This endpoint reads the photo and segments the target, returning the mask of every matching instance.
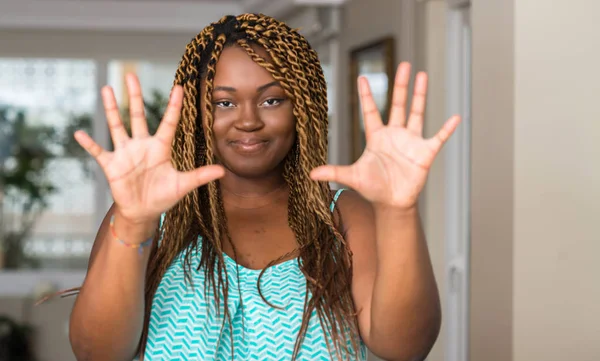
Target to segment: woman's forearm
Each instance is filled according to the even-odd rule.
[[[369,339],[376,344],[374,352],[388,360],[412,361],[424,358],[430,350],[438,335],[441,322],[441,315],[439,295],[420,218],[416,208],[407,210],[379,207],[375,207],[375,220],[377,236],[377,267],[371,306],[371,323]]]
[[[70,320],[70,338],[72,347],[78,361],[96,360],[119,361],[132,360],[141,336],[144,316],[144,287],[149,248],[143,249],[144,253],[140,256],[137,249],[131,249],[123,246],[113,238],[108,225],[109,212],[96,239],[97,247],[89,268],[85,281],[77,298]],[[151,235],[156,226],[149,225],[131,226],[117,215],[115,221],[115,229],[118,235],[132,243],[141,243]]]

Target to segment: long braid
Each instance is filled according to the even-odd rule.
[[[215,163],[212,106],[212,95],[216,64],[224,47],[237,44],[246,50],[255,62],[271,73],[275,80],[279,81],[286,94],[293,103],[297,137],[295,145],[285,161],[284,177],[290,186],[288,222],[297,239],[300,267],[307,280],[307,297],[301,327],[294,350],[294,359],[298,356],[312,313],[316,312],[325,331],[331,334],[338,358],[352,358],[352,353],[358,351],[359,339],[355,308],[351,295],[352,257],[349,247],[341,233],[341,218],[337,207],[335,215],[330,212],[329,205],[333,200],[327,182],[315,182],[309,179],[310,170],[327,162],[327,116],[326,85],[317,54],[301,35],[284,24],[264,15],[245,14],[237,17],[225,17],[206,28],[188,44],[176,73],[175,83],[184,86],[184,97],[182,115],[173,144],[173,162],[177,169],[184,171]],[[224,305],[224,325],[229,316],[227,302],[229,286],[223,253],[222,240],[228,240],[233,247],[217,182],[211,182],[188,195],[168,212],[157,236],[162,238],[161,246],[152,250],[146,287],[146,314],[143,335],[140,346],[142,352],[147,339],[152,298],[167,268],[180,253],[185,252],[188,266],[194,254],[190,249],[201,249],[199,268],[204,268],[208,288],[213,287],[216,305]],[[252,48],[253,43],[265,49],[270,59],[263,59]],[[204,84],[204,109],[200,112],[200,88],[202,80]],[[289,254],[271,262],[269,266],[287,258]],[[189,267],[184,269],[189,280]],[[202,243],[198,244],[199,234]]]

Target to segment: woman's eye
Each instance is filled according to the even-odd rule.
[[[263,102],[263,105],[266,106],[276,106],[280,104],[283,100],[284,99],[277,99],[273,98],[275,99],[269,99]]]
[[[234,106],[232,102],[228,101],[218,101],[220,102],[215,102],[215,105],[222,108],[230,108]]]

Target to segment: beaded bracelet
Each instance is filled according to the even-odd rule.
[[[143,248],[151,245],[152,241],[153,241],[153,237],[152,237],[145,241],[139,244],[132,244],[128,243],[123,240],[120,239],[116,234],[114,227],[114,215],[112,215],[110,221],[110,227],[113,238],[123,245],[129,248],[138,249],[138,253],[141,255],[143,252]]]

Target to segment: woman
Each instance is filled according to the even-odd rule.
[[[75,133],[77,141],[99,162],[110,184],[114,202],[100,228],[91,254],[88,273],[73,310],[70,327],[71,342],[78,360],[130,360],[137,355],[148,360],[261,360],[366,359],[366,348],[385,360],[421,360],[426,356],[438,335],[441,317],[438,292],[417,210],[417,199],[434,158],[460,120],[454,116],[433,139],[421,138],[427,79],[424,73],[417,76],[413,104],[407,123],[404,119],[410,65],[401,63],[397,75],[390,118],[384,127],[365,79],[358,79],[367,137],[366,151],[353,166],[327,166],[327,114],[326,85],[317,56],[303,37],[283,23],[262,15],[247,14],[236,17],[228,16],[204,29],[188,46],[179,66],[167,111],[155,135],[149,136],[139,83],[133,74],[126,79],[130,97],[132,134],[130,138],[119,117],[114,95],[108,87],[101,91],[115,150],[108,153],[83,132]],[[330,191],[328,180],[347,185],[356,191]]]

